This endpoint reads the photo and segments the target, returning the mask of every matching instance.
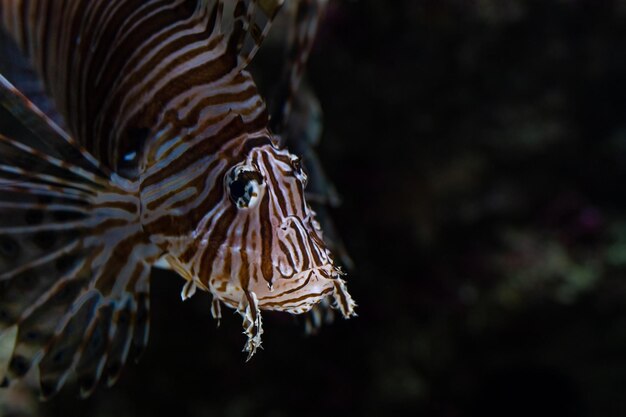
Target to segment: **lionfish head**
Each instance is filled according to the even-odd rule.
[[[243,159],[228,168],[224,174],[221,200],[216,209],[206,216],[197,230],[197,237],[213,250],[206,250],[199,262],[207,267],[199,268],[200,278],[217,299],[234,308],[241,308],[242,301],[253,293],[260,309],[285,311],[295,314],[307,312],[317,303],[326,298],[347,317],[353,314],[354,303],[345,288],[341,271],[336,265],[322,238],[321,230],[314,213],[305,201],[304,189],[307,179],[299,159],[285,150],[269,144],[252,148]]]

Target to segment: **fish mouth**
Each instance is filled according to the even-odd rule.
[[[344,274],[341,269],[331,264],[327,264],[299,272],[288,279],[279,279],[270,290],[266,285],[257,294],[260,309],[287,312],[293,314],[302,314],[307,312],[324,300],[333,308],[341,311],[344,318],[354,315],[355,304],[345,287],[345,282],[341,278]]]
[[[254,290],[259,299],[259,303],[262,308],[267,307],[274,307],[270,309],[280,309],[279,306],[286,307],[293,304],[294,300],[298,300],[312,298],[316,298],[316,293],[320,298],[332,285],[331,281],[339,276],[338,270],[331,264],[315,267],[286,276],[281,274],[269,285],[265,282],[255,286]]]

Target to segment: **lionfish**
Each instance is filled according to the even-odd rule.
[[[324,1],[299,0],[281,102],[272,116],[248,69],[284,1],[272,0],[0,0],[0,17],[5,29],[38,74],[54,107],[46,106],[35,88],[28,92],[0,74],[0,110],[21,122],[21,128],[0,137],[0,332],[16,332],[5,383],[21,377],[37,364],[42,397],[54,395],[70,376],[78,381],[82,395],[89,395],[103,377],[113,385],[132,350],[139,354],[147,345],[149,329],[149,277],[152,266],[166,265],[185,279],[181,298],[191,297],[198,288],[212,295],[211,313],[219,321],[221,304],[234,309],[241,315],[247,341],[243,350],[251,356],[261,344],[263,309],[302,314],[323,303],[350,318],[355,306],[311,207],[305,202],[306,177],[302,161],[284,148],[285,138],[277,132],[286,122]]]

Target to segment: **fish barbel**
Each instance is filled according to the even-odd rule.
[[[131,350],[138,354],[147,346],[149,323],[149,277],[152,266],[164,264],[185,279],[181,295],[186,300],[199,289],[213,296],[211,312],[219,320],[222,304],[234,309],[242,316],[248,359],[261,344],[263,309],[301,314],[324,302],[350,318],[355,306],[305,196],[306,177],[301,160],[281,146],[281,138],[269,128],[268,110],[248,69],[283,2],[278,0],[0,0],[1,24],[33,65],[54,105],[54,114],[0,74],[0,106],[26,128],[14,135],[0,133],[0,333],[14,333],[15,343],[8,365],[6,382],[23,376],[36,364],[43,398],[56,394],[70,375],[76,376],[83,395],[89,395],[103,377],[114,384]],[[280,122],[289,119],[289,98],[296,89],[314,31],[311,19],[303,21],[294,61]],[[325,1],[299,0],[300,11],[320,9]]]

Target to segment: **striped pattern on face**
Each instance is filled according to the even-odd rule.
[[[205,177],[215,179],[204,184],[202,201],[194,200],[200,206],[211,207],[198,222],[186,238],[162,236],[160,243],[165,247],[177,269],[201,288],[211,291],[215,297],[236,309],[246,292],[254,292],[262,309],[286,311],[297,314],[307,311],[324,297],[337,295],[340,274],[323,242],[319,226],[304,199],[305,174],[301,170],[299,160],[285,150],[277,149],[265,135],[242,138],[237,154],[244,155],[244,159],[216,162],[214,172]],[[237,201],[247,188],[249,192],[245,206],[238,206]],[[340,309],[352,312],[352,301],[347,297]],[[184,222],[188,216],[184,215],[176,221]]]

